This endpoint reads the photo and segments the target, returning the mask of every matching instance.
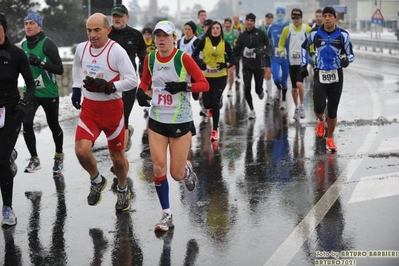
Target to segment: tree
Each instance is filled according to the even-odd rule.
[[[46,33],[57,45],[62,46],[68,46],[78,42],[81,42],[87,39],[85,32],[85,18],[83,14],[81,6],[79,6],[76,0],[46,0],[47,7],[43,9],[40,13],[43,17],[43,27]]]
[[[26,0],[17,0],[19,1],[11,0],[0,0],[0,9],[5,15],[8,23],[7,36],[12,44],[21,41],[25,35],[24,28],[24,17],[35,7],[39,5],[39,3],[34,1]]]

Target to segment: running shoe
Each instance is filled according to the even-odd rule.
[[[101,193],[106,187],[107,185],[107,181],[101,174],[102,181],[99,183],[98,184],[91,182],[90,191],[89,196],[88,194],[87,200],[89,205],[94,206],[100,203],[102,198]]]
[[[251,110],[249,113],[248,118],[251,119],[255,119],[256,118],[256,114],[254,110]]]
[[[10,166],[13,176],[14,177],[15,177],[18,171],[18,167],[16,163],[15,162],[16,158],[17,159],[18,154],[16,150],[14,148],[13,150],[10,157]]]
[[[273,97],[269,96],[267,98],[266,105],[271,106],[269,105],[273,105],[274,102]]]
[[[165,231],[163,232],[169,231],[169,229],[174,227],[173,222],[173,215],[164,212],[161,219],[155,226],[154,232],[155,231]]]
[[[54,159],[53,172],[53,173],[58,174],[62,172],[63,168],[64,157],[64,153],[60,154],[62,155],[55,155]]]
[[[263,100],[265,93],[263,91],[259,94],[258,95],[259,99],[262,100]]]
[[[133,126],[129,125],[128,128],[128,137],[126,146],[125,151],[125,152],[129,151],[132,145],[132,143],[131,138],[134,132],[134,130]]]
[[[37,156],[35,157],[31,157],[29,160],[28,166],[26,167],[24,172],[27,173],[33,173],[37,170],[41,169],[40,161],[38,157]]]
[[[326,147],[328,151],[332,152],[336,152],[337,150],[337,148],[334,142],[333,138],[327,138],[326,141]]]
[[[189,170],[189,174],[184,180],[185,184],[188,190],[190,191],[194,190],[196,182],[197,182],[197,177],[193,169],[191,162],[188,160],[187,159],[186,166]]]
[[[299,108],[299,115],[301,119],[302,117],[302,119],[306,117],[306,113],[305,112],[304,107],[302,104]]]
[[[294,114],[293,119],[298,120],[299,120],[300,117],[299,112],[299,108],[297,107],[296,106]]]
[[[318,119],[316,129],[315,128],[316,133],[316,136],[321,138],[325,136],[325,121],[320,122]]]
[[[281,101],[280,105],[280,109],[283,110],[287,109],[287,105],[286,101]]]
[[[2,210],[3,219],[2,220],[2,225],[5,226],[12,226],[17,224],[17,219],[14,213],[12,208],[8,206],[4,206]]]
[[[211,141],[215,141],[219,139],[219,134],[217,130],[212,130],[211,137],[210,136]]]
[[[125,190],[127,191],[117,191],[117,202],[115,206],[116,211],[124,212],[130,210],[130,204],[131,194],[129,189]]]

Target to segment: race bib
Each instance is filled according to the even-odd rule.
[[[280,57],[280,50],[279,52],[278,47],[274,48],[274,53],[275,57]],[[286,49],[284,49],[285,54],[286,53]]]
[[[35,78],[35,83],[36,89],[43,89],[44,87],[44,83],[41,75],[40,74],[36,80]]]
[[[319,70],[319,82],[323,84],[328,84],[335,83],[339,82],[339,78],[337,69],[333,69],[335,70]]]
[[[6,111],[5,107],[1,107],[0,110],[0,128],[3,128],[5,123],[5,117]]]
[[[301,56],[300,51],[297,51],[295,50],[290,52],[290,64],[293,65],[299,65],[300,63]]]
[[[256,58],[255,48],[249,48],[245,47],[243,52],[243,56],[246,58]]]
[[[221,73],[219,72],[221,71],[216,68],[212,68],[207,66],[207,69],[205,70],[205,74],[216,74]]]
[[[167,91],[166,91],[164,87],[156,87],[152,89],[153,91],[152,99],[151,101],[151,105],[163,108],[176,108],[178,105],[178,100],[179,94],[172,94]]]
[[[97,64],[88,64],[84,67],[83,72],[83,77],[89,76],[90,77],[94,78],[105,79],[105,72],[104,69],[106,68],[101,65]]]

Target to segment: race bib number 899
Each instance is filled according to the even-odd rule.
[[[319,82],[323,84],[328,84],[340,82],[339,81],[338,71],[336,69],[334,70],[319,70]]]

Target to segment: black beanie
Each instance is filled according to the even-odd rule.
[[[256,20],[256,16],[252,13],[250,13],[246,15],[246,20],[250,19],[254,21]]]
[[[184,24],[190,26],[194,34],[196,33],[197,28],[194,22],[192,21],[188,21],[190,22],[187,22]]]
[[[4,29],[4,33],[6,33],[7,29],[7,21],[5,17],[4,13],[1,13],[0,11],[0,23],[3,27]]]
[[[333,15],[335,19],[336,17],[336,12],[334,8],[329,6],[328,6],[324,8],[322,12],[323,17],[324,15],[324,14],[328,13]]]

